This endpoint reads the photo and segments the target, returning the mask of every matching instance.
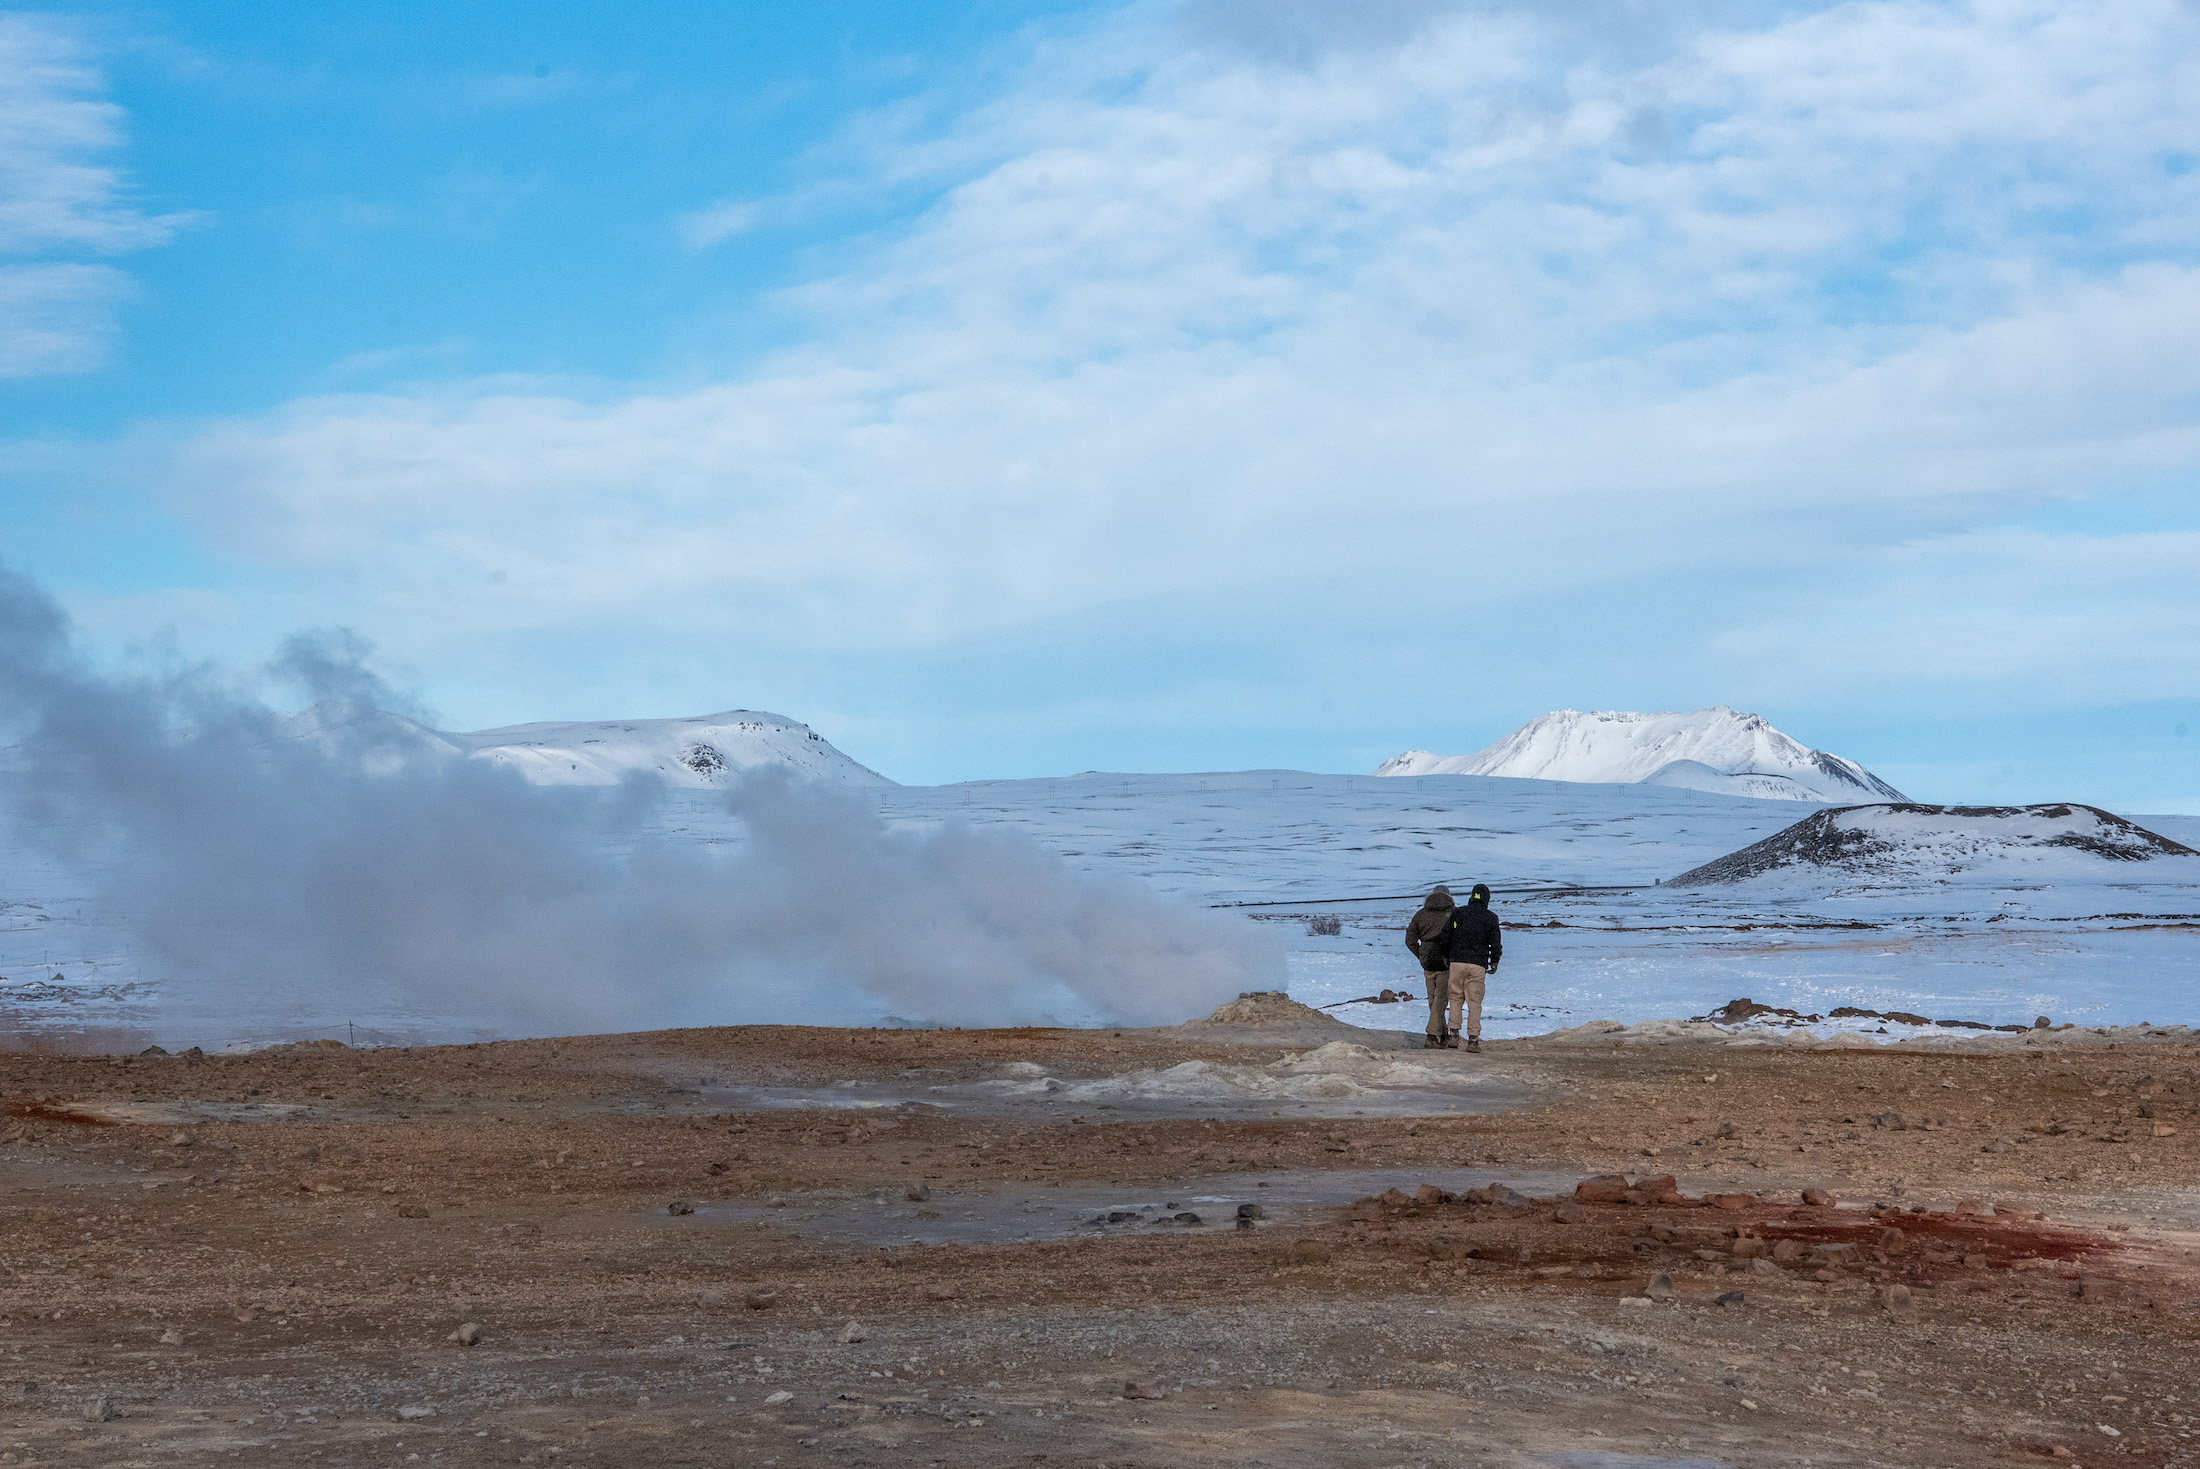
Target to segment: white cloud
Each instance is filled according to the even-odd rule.
[[[539,385],[462,384],[436,395],[321,398],[192,434],[173,448],[180,500],[240,554],[342,580],[386,638],[537,632],[618,622],[779,649],[919,648],[1149,597],[1202,609],[1300,611],[1305,577],[1341,580],[1346,603],[1403,613],[1474,597],[1589,597],[1623,579],[1699,580],[1745,564],[1776,600],[1705,633],[1704,656],[1766,657],[1765,631],[1804,626],[1842,597],[1882,598],[1878,660],[1826,659],[1826,674],[1866,683],[1905,657],[1940,658],[1947,639],[1900,633],[1972,586],[1944,572],[1974,556],[2027,574],[2039,558],[1990,532],[2044,500],[2098,499],[2200,467],[2200,169],[2200,19],[2171,0],[2113,4],[1885,0],[1576,57],[1520,9],[1398,6],[1392,27],[1275,60],[1255,49],[1191,45],[1153,10],[1041,46],[1015,86],[942,129],[858,127],[845,145],[852,177],[945,180],[934,206],[851,268],[787,294],[809,338],[735,382],[592,398]],[[2086,542],[2102,596],[2070,604],[2079,623],[2101,612],[2117,555],[2152,565],[2145,537]],[[1447,537],[1487,537],[1487,578],[1437,576]],[[2102,646],[2108,665],[2151,659],[2189,679],[2195,655]],[[694,244],[760,217],[700,211],[686,225]]]
[[[0,14],[0,255],[32,260],[34,264],[0,265],[0,376],[31,376],[84,371],[100,365],[113,332],[113,307],[132,292],[128,278],[113,267],[93,265],[75,256],[109,256],[163,243],[187,215],[151,217],[128,205],[122,175],[103,162],[122,142],[123,112],[100,96],[101,80],[72,32],[56,19],[20,14]]]
[[[0,378],[18,378],[80,372],[95,368],[104,360],[113,331],[113,308],[135,290],[128,276],[112,267],[82,264],[54,264],[30,266],[0,266]]]

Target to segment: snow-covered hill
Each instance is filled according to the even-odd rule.
[[[770,712],[739,710],[689,718],[535,723],[474,732],[439,735],[471,757],[512,766],[537,785],[612,785],[636,771],[652,772],[674,786],[710,787],[744,771],[776,766],[825,782],[856,786],[891,786],[896,783],[849,758],[807,726]]]
[[[2006,878],[2018,875],[2068,877],[2072,867],[2111,871],[2116,865],[2176,858],[2200,875],[2200,853],[2113,814],[2087,805],[2051,804],[2011,807],[1947,807],[1900,803],[1821,810],[1770,837],[1672,878],[1669,885],[1683,887],[1735,883],[1770,874],[1822,874],[1887,881],[1931,880],[1966,875]]]
[[[282,734],[318,745],[374,774],[420,759],[470,758],[511,766],[536,785],[614,786],[632,772],[650,772],[672,786],[708,788],[744,771],[776,767],[832,784],[885,787],[897,784],[851,759],[807,726],[770,712],[741,710],[687,718],[535,723],[471,732],[441,732],[404,716],[363,705],[334,702],[277,718]]]
[[[1510,777],[1611,784],[1639,783],[1758,798],[1847,803],[1863,798],[1905,801],[1903,794],[1852,761],[1804,746],[1758,717],[1723,705],[1692,712],[1555,711],[1536,718],[1473,756],[1443,756],[1412,750],[1383,763],[1377,776],[1460,775]]]

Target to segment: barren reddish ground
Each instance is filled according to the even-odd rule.
[[[2200,1463],[2195,1281],[2200,1281],[2200,1053],[2168,1047],[2032,1059],[1694,1049],[1605,1053],[1506,1042],[1453,1062],[1521,1082],[1527,1101],[1489,1116],[1218,1121],[726,1110],[702,1081],[803,1087],[904,1074],[977,1079],[1024,1059],[1071,1078],[1205,1059],[1269,1060],[1280,1054],[1149,1033],[752,1028],[406,1050],[295,1050],[236,1057],[0,1057],[6,1131],[0,1153],[0,1463],[1156,1465]],[[925,1190],[932,1206],[1058,1186],[1329,1168],[1385,1171],[1403,1197],[1282,1217],[964,1246],[832,1244],[804,1219]],[[1750,1194],[1745,1206],[1649,1205],[1411,1199],[1419,1173],[1473,1166],[1504,1176],[1674,1173],[1684,1194]],[[266,1109],[259,1121],[188,1121],[203,1102]],[[1804,1186],[1830,1189],[1841,1207],[1803,1206]]]

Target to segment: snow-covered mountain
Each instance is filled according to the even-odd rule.
[[[853,760],[804,724],[764,711],[738,710],[690,718],[534,723],[468,733],[440,735],[473,758],[512,766],[537,785],[612,785],[634,771],[650,771],[675,786],[708,787],[746,771],[777,765],[818,781],[857,786],[890,786],[896,783]]]
[[[359,705],[329,704],[282,718],[281,726],[288,735],[340,750],[370,772],[382,772],[419,756],[479,759],[512,767],[537,785],[615,785],[632,772],[647,771],[678,787],[711,787],[740,772],[777,766],[812,779],[850,786],[892,786],[896,783],[851,759],[807,726],[770,712],[741,710],[687,718],[535,723],[471,732],[440,732],[403,716]]]
[[[1540,716],[1473,756],[1443,756],[1411,750],[1383,763],[1374,773],[1379,776],[1478,775],[1614,784],[1641,783],[1748,797],[1838,803],[1867,799],[1904,801],[1908,798],[1855,762],[1807,747],[1772,727],[1759,716],[1722,706],[1692,712],[1556,711]]]
[[[1938,879],[1967,874],[2008,876],[2013,869],[2047,877],[2046,867],[2103,867],[2169,858],[2184,859],[2187,866],[2200,871],[2200,853],[2097,807],[2075,804],[2048,804],[2014,807],[1947,807],[1904,803],[1867,805],[1819,811],[1772,836],[1668,880],[1677,887],[1735,883],[1770,874],[1818,872],[1882,880]]]

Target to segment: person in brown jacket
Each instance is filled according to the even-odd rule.
[[[1406,927],[1406,946],[1422,963],[1429,1006],[1424,1049],[1444,1048],[1448,1037],[1446,1025],[1449,992],[1449,964],[1444,941],[1454,917],[1455,902],[1447,887],[1437,884]]]

